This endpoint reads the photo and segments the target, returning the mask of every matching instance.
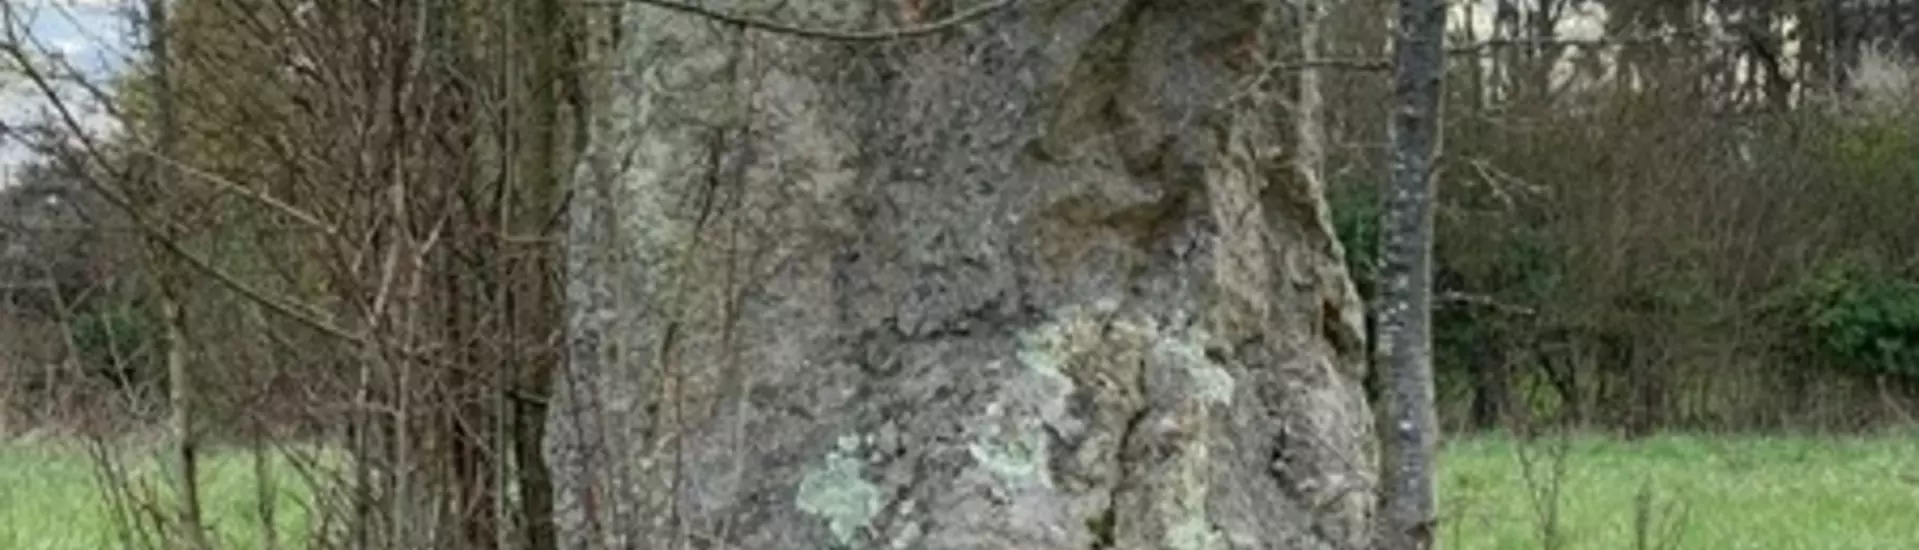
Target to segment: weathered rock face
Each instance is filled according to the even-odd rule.
[[[625,9],[590,153],[575,182],[568,274],[573,356],[556,392],[550,431],[563,543],[567,548],[647,548],[680,538],[696,548],[1144,549],[1356,547],[1370,531],[1373,485],[1369,412],[1362,398],[1359,311],[1321,200],[1310,190],[1265,182],[1283,171],[1266,125],[1243,95],[1261,43],[1262,4],[1168,0],[1030,0],[943,34],[894,42],[855,45],[752,32],[639,5]],[[800,0],[768,17],[786,21],[857,21],[870,5],[842,0]]]

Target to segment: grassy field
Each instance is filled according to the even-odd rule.
[[[1563,462],[1559,519],[1560,549],[1621,550],[1644,548],[1807,550],[1898,550],[1919,548],[1919,438],[1829,439],[1664,437],[1632,443],[1595,438],[1574,440]],[[111,547],[112,523],[93,483],[93,467],[82,449],[69,445],[0,443],[0,550],[94,550]],[[1515,442],[1496,438],[1477,438],[1450,443],[1444,455],[1442,476],[1443,544],[1452,549],[1533,550],[1543,549],[1537,492],[1552,475],[1552,458],[1542,455],[1533,466],[1536,481],[1528,484]],[[226,541],[258,540],[260,529],[252,462],[240,455],[213,460],[207,477],[211,519]],[[280,521],[297,524],[300,514],[293,495],[281,494]],[[135,467],[151,475],[157,464],[150,461]],[[261,546],[250,542],[226,547],[248,549]]]
[[[39,442],[31,444],[0,442],[0,550],[99,550],[122,547],[116,531],[114,508],[103,504],[106,494],[96,482],[100,466],[80,443]],[[252,550],[263,546],[262,494],[251,453],[231,453],[213,457],[204,464],[203,483],[207,519],[221,548]],[[268,460],[269,475],[275,478],[273,515],[283,534],[304,523],[304,513],[294,471],[282,460]],[[172,491],[163,482],[162,463],[153,452],[122,458],[126,475],[136,481],[147,502],[165,502]]]
[[[1605,550],[1668,548],[1723,550],[1890,550],[1919,548],[1919,438],[1743,438],[1663,437],[1631,443],[1597,438],[1578,439],[1567,446],[1561,480],[1560,549]],[[1536,483],[1527,484],[1516,444],[1506,439],[1474,439],[1451,444],[1442,457],[1442,544],[1455,549],[1528,550],[1543,548],[1539,507],[1533,497],[1551,472],[1550,457],[1535,461]]]

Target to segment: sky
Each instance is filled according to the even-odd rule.
[[[135,5],[131,0],[0,0],[19,19],[12,22],[20,37],[29,41],[29,49],[42,48],[64,57],[77,71],[95,81],[110,76],[126,65],[132,43],[128,35],[127,10]],[[0,64],[0,123],[15,125],[32,121],[45,114],[49,104],[40,92],[3,64]],[[16,140],[0,134],[0,185],[7,184],[5,175],[10,168],[26,158],[26,152]],[[86,120],[90,124],[104,124],[105,118],[96,116]],[[67,89],[65,96],[79,100],[84,95]]]

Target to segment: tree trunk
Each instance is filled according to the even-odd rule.
[[[800,38],[638,5],[620,8],[597,97],[592,142],[574,183],[567,266],[571,357],[555,388],[549,432],[561,548],[846,548],[1011,549],[1156,548],[1362,548],[1373,533],[1371,415],[1358,386],[1364,365],[1359,303],[1342,265],[1324,200],[1271,154],[1281,136],[1259,94],[1238,94],[1269,44],[1260,1],[1223,4],[1166,0],[1025,1],[939,33],[899,40],[854,43]],[[811,0],[770,12],[744,1],[736,9],[810,28],[882,28],[861,3]]]
[[[175,445],[172,478],[177,494],[179,543],[184,547],[202,550],[209,548],[203,529],[198,476],[199,441],[193,412],[197,401],[195,382],[189,359],[190,346],[185,329],[183,279],[166,247],[180,242],[178,233],[163,225],[148,244],[148,274],[156,283],[162,327],[162,341],[168,384],[169,426]],[[168,164],[177,158],[179,131],[172,69],[174,62],[168,29],[169,7],[164,0],[151,0],[146,3],[148,52],[155,60],[152,78],[154,107],[158,118],[154,136],[157,160],[150,162],[150,179],[136,193],[141,206],[153,208],[180,191],[173,167]]]
[[[1441,139],[1440,109],[1445,65],[1444,41],[1448,4],[1434,0],[1399,0],[1394,53],[1394,103],[1390,131],[1392,144],[1391,179],[1386,187],[1380,226],[1382,240],[1376,361],[1387,378],[1385,394],[1386,418],[1382,548],[1388,550],[1421,550],[1433,547],[1437,525],[1435,479],[1437,434],[1431,342],[1431,297],[1435,162]]]
[[[1512,380],[1511,361],[1504,347],[1480,346],[1482,362],[1472,368],[1473,388],[1471,406],[1471,425],[1473,429],[1487,431],[1499,428],[1507,419],[1512,407]]]

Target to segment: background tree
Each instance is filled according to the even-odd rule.
[[[1872,152],[1907,139],[1862,123],[1855,113],[1902,121],[1899,85],[1875,86],[1869,82],[1908,82],[1899,67],[1909,52],[1863,47],[1893,13],[1853,9],[1832,3],[1652,5],[1585,3],[1495,5],[1493,32],[1478,46],[1457,46],[1443,164],[1452,175],[1438,208],[1434,346],[1441,420],[1452,428],[1490,428],[1559,423],[1645,435],[1665,429],[1873,428],[1901,418],[1909,400],[1896,379],[1813,366],[1853,360],[1809,358],[1816,317],[1790,305],[1817,273],[1861,272],[1834,266],[1885,253],[1877,235],[1911,235],[1903,222],[1873,217],[1874,205],[1903,205],[1895,180],[1862,174],[1839,175],[1840,166],[1900,169]],[[1376,268],[1366,246],[1380,228],[1370,220],[1381,204],[1371,182],[1387,177],[1355,154],[1334,154],[1329,189],[1358,273]],[[1779,63],[1790,86],[1782,93],[1748,30],[1761,22],[1759,40],[1806,53]],[[1891,289],[1912,277],[1906,268],[1882,263],[1847,286]],[[1799,24],[1801,19],[1846,22],[1845,42]],[[1340,103],[1332,117],[1373,116],[1363,100]],[[1879,334],[1875,323],[1859,323],[1849,334]],[[1530,85],[1507,76],[1520,73],[1549,76]],[[1856,77],[1836,89],[1837,66]],[[1369,296],[1379,296],[1368,274],[1359,281]],[[1839,143],[1848,145],[1854,160],[1840,162]],[[1381,97],[1362,88],[1347,97]]]
[[[1390,134],[1392,142],[1391,179],[1386,188],[1380,223],[1381,242],[1375,358],[1386,379],[1384,432],[1383,548],[1401,550],[1432,548],[1437,526],[1436,484],[1438,428],[1434,402],[1431,330],[1433,223],[1437,171],[1434,163],[1440,149],[1442,88],[1446,74],[1445,45],[1448,5],[1426,0],[1403,0],[1398,3],[1398,23],[1395,28],[1393,75],[1395,104]]]

